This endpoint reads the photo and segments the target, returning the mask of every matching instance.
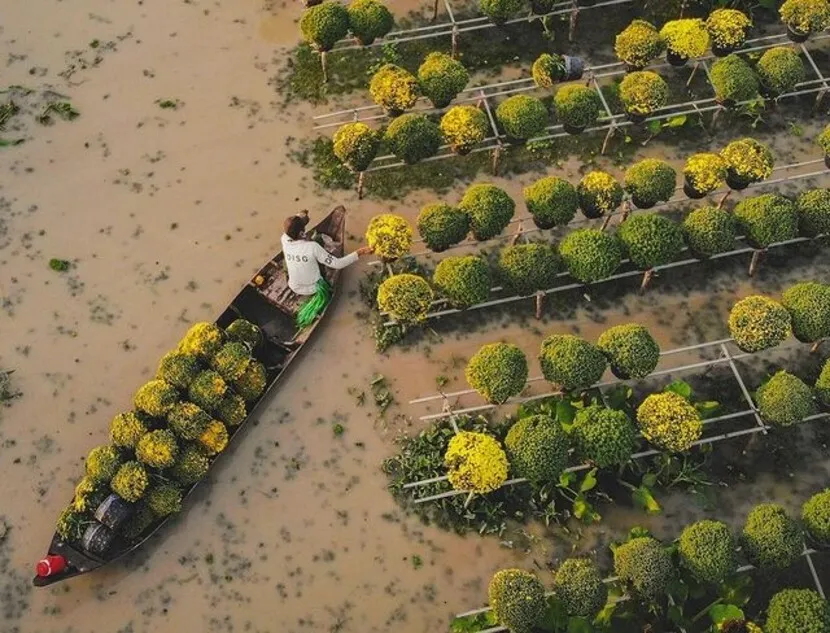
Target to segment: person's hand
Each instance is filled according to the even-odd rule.
[[[307,209],[303,209],[298,215],[302,217],[308,218],[309,217],[309,213]]]
[[[371,254],[373,251],[371,247],[367,246],[363,246],[359,248],[356,251],[359,257],[364,255]]]

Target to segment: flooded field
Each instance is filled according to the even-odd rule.
[[[357,247],[370,216],[390,210],[412,219],[435,192],[419,191],[393,202],[320,189],[286,148],[312,135],[311,115],[340,105],[283,104],[274,87],[289,50],[297,43],[298,3],[139,0],[135,2],[31,0],[6,10],[0,30],[0,49],[6,59],[0,88],[12,87],[21,110],[0,136],[20,143],[0,150],[0,369],[13,370],[11,387],[22,394],[0,412],[0,633],[200,631],[221,632],[444,632],[452,615],[483,604],[490,574],[504,566],[544,567],[572,550],[593,551],[638,524],[669,538],[685,523],[706,513],[680,496],[663,499],[665,513],[653,518],[625,507],[605,507],[603,522],[575,539],[556,528],[520,526],[512,548],[496,537],[456,536],[407,517],[388,492],[381,462],[394,452],[397,434],[424,428],[409,400],[436,392],[436,378],[443,376],[452,390],[465,388],[462,363],[483,344],[501,339],[516,343],[533,360],[544,335],[570,331],[592,339],[609,326],[634,321],[646,324],[664,349],[724,337],[727,312],[735,299],[750,293],[776,294],[796,280],[830,280],[830,258],[820,248],[796,247],[771,251],[756,278],[747,278],[748,257],[682,268],[658,277],[648,294],[638,295],[639,279],[608,284],[586,302],[579,291],[550,298],[543,321],[534,320],[530,300],[509,308],[442,320],[411,346],[377,354],[357,287],[371,263],[349,269],[335,310],[255,422],[236,441],[177,519],[136,554],[101,571],[46,589],[31,588],[34,563],[44,554],[60,509],[68,502],[89,448],[106,442],[109,419],[128,407],[133,393],[155,370],[156,363],[194,321],[212,319],[278,248],[283,217],[305,207],[317,219],[338,203],[347,206],[350,247]],[[805,456],[717,492],[718,506],[728,521],[739,524],[747,507],[767,499],[793,507],[827,483],[830,470],[826,432],[807,428],[796,431]],[[793,133],[784,104],[758,136],[772,143],[779,164],[819,158],[811,140],[823,120],[799,118],[799,134]],[[674,163],[709,141],[705,138],[674,143],[654,140],[634,155],[663,157]],[[371,382],[381,374],[394,401],[383,413],[371,400]],[[509,179],[481,175],[521,199],[521,189],[537,176],[526,174]],[[801,350],[786,362],[814,372],[817,360]],[[556,167],[556,174],[575,179],[583,165],[573,158]],[[396,15],[421,7],[420,2],[390,0]],[[48,107],[53,102],[69,102],[78,117]],[[720,147],[733,133],[722,128],[710,143]],[[49,269],[52,258],[70,262],[66,272]],[[826,176],[781,191],[827,184]],[[764,451],[756,451],[754,465],[765,464]],[[460,198],[460,185],[445,198]]]

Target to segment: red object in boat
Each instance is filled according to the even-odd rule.
[[[67,561],[62,555],[48,555],[37,563],[36,570],[37,575],[41,577],[47,577],[61,572],[65,569]]]

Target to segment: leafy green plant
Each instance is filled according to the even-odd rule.
[[[811,343],[830,337],[830,285],[814,282],[801,282],[790,287],[783,292],[781,302],[790,314],[793,333],[800,342]]]
[[[464,89],[469,81],[469,74],[463,64],[446,54],[438,52],[429,53],[418,70],[418,78],[422,92],[432,103],[437,108],[444,108]]]
[[[602,333],[598,339],[597,346],[605,355],[615,376],[622,379],[637,378],[643,378],[649,375],[656,367],[660,356],[660,348],[646,327],[632,323],[612,327]]]
[[[521,0],[479,0],[479,7],[482,13],[497,25],[503,24],[513,17],[523,9],[524,5]]]
[[[346,7],[339,2],[331,0],[306,9],[300,21],[300,29],[304,39],[316,49],[322,52],[331,50],[336,42],[345,37],[349,28],[349,15]]]
[[[433,300],[433,292],[426,280],[417,275],[405,273],[391,276],[380,285],[377,295],[377,304],[379,309],[386,313],[396,321],[403,324],[413,324],[422,322],[426,317]]]
[[[564,58],[560,55],[556,54],[542,53],[534,62],[531,68],[531,75],[536,85],[541,88],[551,89],[553,85],[564,77],[566,71]]]
[[[813,496],[802,505],[802,522],[809,535],[818,542],[824,544],[830,544],[830,489],[827,489]]]
[[[466,308],[486,300],[489,296],[491,284],[489,268],[482,258],[475,256],[465,256],[461,257],[449,257],[442,260],[436,268],[433,277],[433,284],[455,307]]]
[[[792,200],[777,194],[763,194],[758,196],[742,200],[734,209],[734,215],[740,229],[750,243],[757,248],[766,248],[772,244],[793,239],[798,235],[798,217],[795,204]]]
[[[551,288],[554,284],[558,274],[562,268],[562,263],[555,249],[551,245],[540,243],[530,243],[509,246],[501,250],[499,255],[498,266],[499,275],[504,285],[516,293],[523,296]]]
[[[557,421],[547,415],[536,415],[520,419],[512,425],[505,438],[505,445],[509,462],[517,475],[526,478],[536,485],[556,482],[567,464],[569,445],[569,439]]]
[[[470,229],[470,219],[468,215],[457,207],[452,207],[443,203],[433,203],[422,208],[416,222],[419,234],[429,249],[435,252],[441,252],[452,246],[461,242],[465,239]]]
[[[188,390],[188,399],[199,406],[208,411],[214,410],[225,396],[227,391],[227,384],[223,378],[216,372],[211,370],[200,372],[191,384]]]
[[[828,124],[816,138],[816,143],[823,151],[825,155],[830,155],[830,124]]]
[[[593,283],[609,277],[619,268],[623,254],[622,246],[617,237],[596,229],[580,229],[569,233],[562,241],[560,245],[560,253],[570,274],[576,279],[584,283]]]
[[[830,408],[830,358],[825,363],[815,385],[816,394],[819,400],[826,408]]]
[[[557,599],[563,606],[569,616],[574,617],[592,619],[602,610],[606,603],[608,595],[608,591],[598,568],[593,560],[585,558],[569,558],[563,562],[554,576],[553,588]]]
[[[670,263],[677,257],[684,247],[683,234],[679,225],[664,215],[654,214],[640,214],[631,216],[621,224],[617,233],[630,260],[641,270],[647,270]]]
[[[465,376],[469,384],[483,397],[490,403],[502,404],[509,398],[518,394],[524,389],[528,375],[528,367],[527,360],[523,352],[515,345],[503,343],[493,343],[481,347],[468,363],[465,370]]]
[[[736,224],[732,215],[727,211],[714,207],[703,207],[692,212],[684,219],[682,226],[685,240],[691,252],[698,258],[706,258],[716,254],[726,252],[733,248],[736,237]]]
[[[211,368],[221,375],[224,380],[231,381],[240,377],[244,373],[252,359],[248,348],[245,344],[235,341],[231,341],[223,345],[211,361]],[[198,375],[194,373],[193,380]],[[192,383],[192,379],[187,386]]]
[[[780,505],[767,503],[754,507],[748,515],[741,534],[741,544],[743,552],[752,564],[762,569],[777,570],[786,569],[800,557],[803,547],[802,533],[798,525]]]
[[[812,238],[824,234],[830,234],[830,188],[817,188],[800,193],[796,200],[796,209],[798,216],[800,234]]]
[[[523,190],[525,203],[535,223],[539,228],[548,229],[558,226],[567,224],[575,217],[578,205],[578,198],[575,188],[568,182],[558,177],[548,176],[538,180]]]
[[[173,479],[186,486],[194,484],[203,478],[207,473],[210,463],[208,459],[198,447],[191,445],[183,448],[180,452],[175,464],[169,471]]]
[[[346,8],[348,16],[349,29],[354,36],[362,45],[367,46],[373,43],[376,39],[381,38],[388,34],[394,26],[394,19],[391,13],[380,0],[353,0]]]
[[[600,468],[605,468],[626,463],[631,457],[637,445],[637,434],[633,423],[625,412],[596,405],[592,405],[577,411],[571,430],[577,454],[580,458]]]
[[[185,440],[196,440],[204,431],[211,420],[211,416],[196,404],[189,402],[182,402],[178,404],[169,412],[167,417],[169,428],[181,438]]]
[[[767,146],[750,137],[730,142],[722,151],[721,156],[727,164],[727,181],[731,188],[741,188],[751,183],[760,182],[768,178],[772,174],[774,165],[774,157]]]
[[[255,402],[262,394],[266,385],[267,373],[263,364],[259,362],[251,362],[243,375],[232,384],[234,391],[248,402]]]
[[[481,241],[488,240],[496,236],[506,228],[513,216],[515,209],[515,202],[504,190],[488,183],[478,183],[468,188],[459,204],[459,208],[470,217],[470,226],[474,239]]]
[[[717,154],[707,153],[698,153],[688,159],[684,168],[684,176],[687,184],[696,192],[702,194],[713,192],[724,185],[727,174],[727,165],[723,158]]]
[[[598,348],[582,338],[572,335],[552,335],[544,339],[541,348],[539,358],[542,372],[546,380],[568,391],[587,388],[600,380],[607,366],[606,358]]]
[[[730,333],[738,347],[743,351],[753,353],[774,347],[784,341],[792,334],[791,323],[791,318],[788,311],[778,302],[765,296],[755,295],[738,301],[731,310],[728,321]]]
[[[541,100],[527,95],[520,94],[509,97],[498,105],[496,109],[496,118],[507,136],[518,141],[525,141],[542,134],[548,124],[549,115],[547,109]]]
[[[393,120],[387,128],[384,137],[392,152],[396,157],[408,164],[413,164],[435,155],[440,147],[442,139],[440,128],[434,122],[424,115],[411,113],[402,115]]]
[[[812,389],[797,377],[785,371],[779,371],[760,387],[756,393],[756,398],[760,415],[766,422],[778,426],[789,426],[795,424],[816,413],[816,406]]]

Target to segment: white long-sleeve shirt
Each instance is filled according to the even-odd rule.
[[[307,240],[293,240],[286,234],[282,234],[281,241],[291,290],[299,295],[314,295],[317,282],[321,277],[319,263],[331,268],[338,269],[345,268],[358,260],[358,253],[354,252],[339,258],[331,254],[315,241]]]

